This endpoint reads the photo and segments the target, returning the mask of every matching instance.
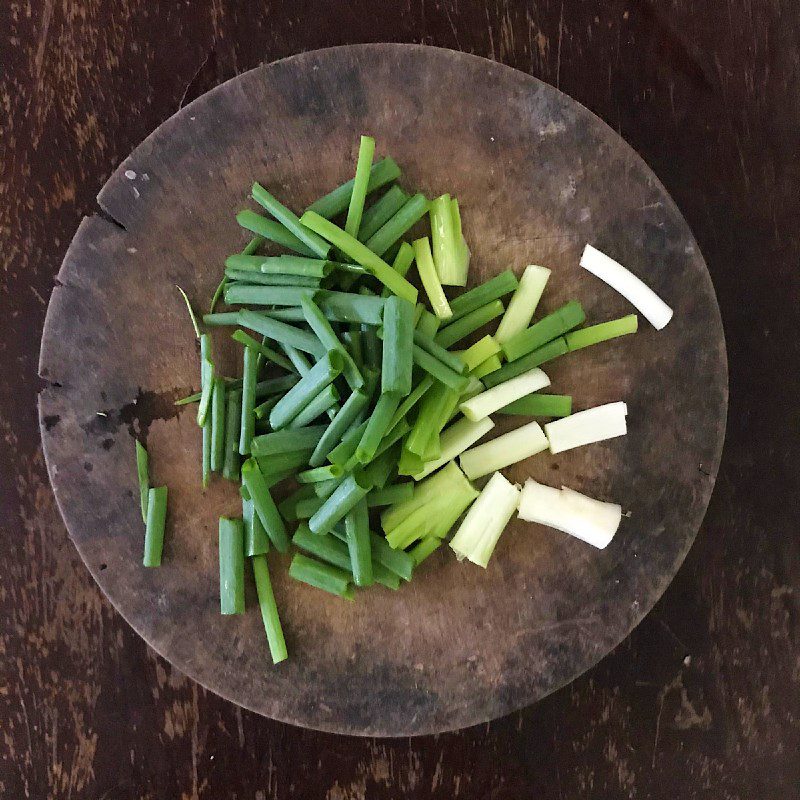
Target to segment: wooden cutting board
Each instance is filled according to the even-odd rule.
[[[296,56],[243,74],[203,96],[165,122],[123,162],[98,195],[102,213],[84,219],[66,255],[48,310],[42,343],[40,413],[44,450],[55,494],[73,541],[104,593],[145,640],[175,666],[216,693],[257,712],[298,725],[351,734],[393,736],[423,734],[476,724],[528,705],[583,673],[619,643],[653,606],[677,571],[698,531],[713,487],[723,443],[727,403],[727,363],[719,311],[705,263],[684,219],[654,174],[619,136],[575,101],[530,76],[473,56],[429,47],[384,44],[343,47]],[[528,476],[621,503],[629,513],[608,549],[601,552],[557,532],[516,520],[508,527],[487,570],[457,562],[447,547],[434,554],[399,592],[373,588],[349,604],[287,579],[288,557],[269,556],[291,660],[272,666],[250,580],[246,615],[227,619],[218,614],[216,518],[239,509],[236,487],[219,479],[205,492],[200,487],[200,435],[193,407],[176,408],[172,401],[198,387],[197,348],[176,283],[203,309],[221,275],[223,259],[246,241],[234,219],[256,179],[297,211],[352,175],[359,134],[368,132],[403,168],[402,186],[434,196],[446,190],[458,196],[472,254],[471,283],[483,281],[500,270],[538,262],[554,271],[541,308],[546,311],[576,297],[594,322],[631,312],[628,303],[577,265],[585,242],[592,243],[636,272],[675,308],[674,321],[659,333],[642,320],[639,334],[569,355],[547,365],[554,392],[573,394],[575,410],[618,399],[629,404],[629,436],[554,456],[542,454],[505,471],[520,483]],[[142,532],[134,461],[134,434],[147,440],[154,482],[170,486],[170,515],[162,569],[141,568]],[[226,331],[215,333],[216,361],[230,375],[240,369]],[[502,420],[499,430],[522,422]]]

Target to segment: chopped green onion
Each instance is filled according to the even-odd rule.
[[[222,378],[214,377],[213,384],[211,414],[211,444],[210,467],[212,471],[217,472],[222,470],[224,458],[226,407],[226,392],[225,383]]]
[[[308,520],[321,508],[324,503],[326,498],[321,497],[315,496],[304,498],[298,501],[295,506],[294,516],[298,519],[303,520]]]
[[[400,209],[378,230],[365,242],[366,247],[371,251],[379,256],[383,256],[390,247],[394,244],[426,214],[428,209],[428,201],[423,194],[419,193],[408,199]]]
[[[467,366],[462,357],[445,349],[435,342],[435,340],[416,328],[413,333],[413,342],[432,356],[458,374],[463,375],[468,371]]]
[[[201,392],[197,392],[183,398],[176,400],[173,405],[180,406],[197,402],[201,399],[202,394]]]
[[[395,214],[408,199],[406,194],[398,185],[393,185],[382,197],[369,208],[364,210],[357,238],[363,242],[367,240]]]
[[[585,320],[585,314],[580,303],[576,301],[569,301],[559,309],[543,318],[532,326],[513,336],[502,344],[502,349],[508,361],[514,361],[541,347],[579,325]]]
[[[291,362],[279,353],[259,342],[240,329],[231,335],[234,340],[255,351],[260,355],[279,366],[289,371],[293,371],[293,366]]]
[[[390,423],[390,430],[399,423],[420,400],[436,382],[431,375],[425,375],[406,398],[402,402],[396,411]]]
[[[203,316],[204,322],[206,316],[213,317],[216,306],[220,299],[222,298],[224,290],[227,284],[227,276],[223,274],[223,276],[217,286],[212,296],[209,306],[208,314]]]
[[[211,477],[211,424],[210,419],[207,419],[201,428],[202,446],[202,485],[204,489],[209,485]]]
[[[310,332],[296,328],[264,314],[243,309],[238,312],[238,324],[243,327],[248,328],[276,341],[282,345],[288,345],[313,355],[319,359],[324,354],[324,350],[315,336]]]
[[[440,437],[440,457],[432,461],[427,461],[421,471],[413,475],[414,481],[419,481],[454,459],[472,446],[496,426],[488,416],[478,421],[462,418],[445,430]]]
[[[374,410],[370,416],[364,432],[355,452],[356,459],[363,464],[369,463],[373,459],[384,434],[388,431],[390,422],[400,402],[400,396],[395,393],[385,393],[380,395]]]
[[[339,442],[346,431],[365,408],[369,402],[371,394],[363,388],[353,392],[334,417],[319,439],[309,462],[312,467],[321,466],[328,455]]]
[[[518,376],[555,358],[568,352],[568,348],[564,337],[558,337],[540,348],[510,363],[505,364],[500,369],[485,375],[482,379],[488,389]]]
[[[201,379],[201,395],[197,415],[197,422],[199,426],[203,426],[210,409],[211,399],[213,387],[214,369],[214,365],[211,359],[211,338],[209,334],[201,334],[200,339]]]
[[[299,218],[270,194],[263,186],[256,182],[252,188],[252,198],[261,205],[286,228],[317,255],[322,258],[326,258],[330,250],[330,245],[319,236],[301,223]]]
[[[459,560],[465,558],[485,569],[502,533],[520,503],[520,490],[500,473],[495,472],[469,510],[450,543]]]
[[[267,558],[263,555],[257,555],[251,559],[259,604],[273,664],[277,664],[288,657],[285,640],[280,621],[269,575]]]
[[[490,441],[466,451],[458,459],[463,471],[470,480],[474,480],[497,470],[502,469],[546,450],[548,446],[548,439],[537,422],[531,422]]]
[[[176,287],[181,295],[187,307],[194,330],[197,338],[200,338],[201,334],[197,318],[186,293],[181,287],[176,285]]]
[[[536,265],[528,265],[525,269],[521,278],[495,334],[496,340],[502,344],[523,331],[528,327],[534,314],[551,273],[549,269]]]
[[[434,338],[440,327],[441,321],[438,317],[430,312],[418,303],[416,308],[418,319],[415,325],[415,329],[429,337]]]
[[[551,417],[565,417],[571,415],[572,405],[572,397],[567,395],[544,395],[536,393],[519,399],[500,409],[499,413],[506,415],[540,416]]]
[[[416,303],[417,291],[407,280],[396,273],[389,264],[384,261],[366,246],[337,226],[312,211],[307,211],[301,219],[302,224],[326,239],[352,259],[366,268],[382,283],[395,293],[412,303]]]
[[[413,558],[416,568],[426,559],[442,544],[442,539],[430,536],[424,538],[420,541],[409,551],[409,555]]]
[[[312,298],[316,291],[316,287],[288,286],[266,286],[237,283],[230,283],[225,290],[225,302],[229,305],[293,306],[300,305],[302,298]]]
[[[518,283],[517,278],[511,270],[505,270],[486,282],[477,286],[454,299],[451,303],[454,321],[503,296],[516,290]]]
[[[362,587],[370,585],[373,581],[368,509],[365,499],[363,498],[345,515],[345,523],[346,539],[350,560],[351,571],[356,585]]]
[[[360,323],[377,326],[381,324],[384,305],[384,299],[379,297],[323,290],[314,297],[315,301],[328,319],[339,322]]]
[[[240,424],[239,453],[245,455],[249,454],[251,441],[254,435],[255,423],[255,389],[257,381],[258,359],[257,351],[250,347],[245,347],[243,353],[243,379]]]
[[[259,286],[262,290],[267,291],[271,288],[292,288],[318,289],[322,280],[318,278],[295,275],[265,274],[253,271],[249,272],[226,268],[225,275],[229,282],[226,290],[232,287],[241,287],[255,285]],[[226,302],[242,302],[260,304],[256,301],[232,301],[233,295],[226,295]]]
[[[621,318],[575,330],[565,335],[565,339],[570,352],[608,340],[636,332],[638,328],[638,317],[634,313]]]
[[[436,437],[438,445],[438,437],[439,433],[446,423],[453,408],[457,405],[460,394],[441,383],[437,383],[431,391],[427,393],[424,400],[419,409],[414,426],[406,442],[406,447],[412,452],[423,458],[427,454],[432,437]]]
[[[242,614],[245,610],[244,577],[244,527],[242,519],[219,518],[219,564],[220,586],[220,610],[222,615]]]
[[[345,433],[340,443],[328,454],[327,458],[330,462],[344,466],[355,453],[358,444],[367,426],[367,420],[353,425]]]
[[[263,457],[254,457],[265,479],[269,479],[278,474],[288,472],[296,472],[298,468],[305,466],[312,451],[309,447],[308,449],[301,449],[283,453],[279,453]],[[274,483],[279,482],[275,479]]]
[[[282,393],[293,387],[298,382],[299,378],[296,374],[292,374],[268,379],[263,381],[259,381],[256,385],[255,395],[257,399]]]
[[[280,552],[285,552],[288,548],[288,539],[283,521],[269,491],[265,478],[256,462],[252,459],[248,459],[241,467],[242,481],[254,503],[254,507],[266,532],[275,548]]]
[[[268,552],[269,546],[269,538],[254,507],[253,501],[242,486],[242,518],[244,525],[244,551],[246,556],[250,557]]]
[[[149,483],[148,458],[148,452],[137,438],[135,444],[137,472],[140,494],[140,503],[143,522],[147,523],[147,517],[148,499],[150,487]]]
[[[304,256],[313,257],[318,254],[302,241],[279,222],[269,219],[250,210],[243,210],[236,214],[236,220],[241,227],[258,234],[265,239],[292,250]]]
[[[263,457],[281,453],[286,453],[315,447],[327,429],[324,425],[320,425],[298,429],[278,431],[254,437],[251,443],[251,454],[256,457]]]
[[[444,292],[435,268],[428,238],[424,237],[414,241],[413,245],[418,272],[423,286],[431,304],[434,313],[440,319],[448,319],[453,316],[452,311]]]
[[[269,398],[254,408],[255,419],[259,421],[264,420],[268,423],[268,415],[280,399],[279,394]]]
[[[494,300],[464,315],[455,321],[451,321],[437,333],[435,340],[441,347],[448,348],[502,314],[504,309],[502,302],[498,300]]]
[[[467,386],[469,382],[468,378],[456,372],[417,345],[413,346],[413,359],[415,363],[434,378],[457,392],[463,391]]]
[[[551,452],[555,454],[577,447],[627,434],[626,416],[628,408],[624,402],[613,402],[591,408],[545,424],[544,428]]]
[[[383,344],[381,383],[382,393],[393,393],[404,396],[410,393],[412,386],[412,369],[413,365],[412,352],[414,331],[412,323],[414,306],[407,301],[394,295],[385,300],[383,316]]]
[[[353,391],[364,385],[364,380],[355,362],[338,337],[320,309],[311,298],[304,297],[300,300],[304,315],[309,326],[327,351],[334,351],[338,353],[342,362],[342,373]]]
[[[309,206],[307,210],[315,212],[324,218],[331,219],[348,209],[354,185],[354,178],[338,187],[325,196],[320,198]],[[368,194],[397,179],[401,175],[401,171],[393,159],[387,157],[372,164],[367,189]]]
[[[284,254],[276,257],[262,257],[259,269],[264,275],[292,275],[320,279],[329,276],[335,267],[334,263],[327,260],[302,257]]]
[[[415,258],[413,247],[407,242],[401,242],[392,264],[392,268],[402,277],[406,276]],[[386,286],[381,292],[383,297],[388,297],[391,292]]]
[[[487,335],[461,353],[461,357],[467,366],[468,370],[472,371],[492,356],[498,354],[501,350],[500,346],[493,336]]]
[[[333,464],[326,466],[318,467],[300,472],[296,477],[297,481],[302,484],[308,484],[340,478],[343,474],[343,470],[341,466]]]
[[[309,528],[314,533],[320,534],[329,532],[334,525],[342,519],[364,497],[372,486],[364,481],[363,476],[356,473],[348,476],[325,501],[309,520]]]
[[[502,368],[502,363],[498,355],[492,355],[476,367],[471,372],[472,376],[479,379],[483,378],[490,373],[498,370]]]
[[[210,313],[203,316],[203,323],[210,327],[234,326],[238,324],[238,312],[219,312],[215,313]]]
[[[168,491],[166,486],[151,487],[148,492],[146,525],[144,545],[143,566],[148,567],[157,567],[161,565],[167,504],[167,497]]]
[[[282,501],[278,506],[279,512],[284,519],[289,522],[297,521],[298,517],[297,508],[300,503],[306,500],[312,499],[316,500],[317,496],[314,490],[316,485],[309,484],[300,486],[291,494]]]
[[[297,552],[293,558],[289,568],[289,574],[292,578],[348,600],[353,600],[353,593],[350,580],[351,576],[342,570],[327,564],[320,563]]]
[[[285,427],[327,386],[335,380],[341,372],[343,361],[339,352],[330,351],[293,387],[284,395],[271,411],[269,419],[271,427],[275,430]]]
[[[414,485],[410,482],[405,482],[372,491],[367,496],[367,503],[370,508],[391,505],[409,499],[413,494]]]
[[[519,399],[550,385],[550,379],[541,369],[535,368],[528,372],[485,391],[460,404],[460,409],[468,419],[476,421],[488,416],[498,410]]]
[[[352,236],[358,236],[361,223],[375,148],[375,141],[373,137],[361,136],[353,187],[349,202],[345,225],[345,231]]]

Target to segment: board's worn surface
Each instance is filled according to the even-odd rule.
[[[269,716],[314,728],[371,735],[406,735],[451,729],[494,718],[537,700],[582,673],[622,640],[659,598],[686,555],[706,509],[720,457],[727,399],[726,358],[719,313],[703,259],[686,223],[653,173],[617,135],[577,103],[527,75],[463,54],[414,46],[374,45],[310,53],[251,71],[203,96],[166,122],[124,161],[99,194],[103,216],[86,218],[66,254],[45,324],[39,375],[48,383],[39,398],[44,448],[56,498],[81,555],[108,597],[142,636],[181,670],[219,694]],[[291,658],[278,668],[271,667],[257,609],[238,619],[218,614],[215,532],[217,515],[237,510],[236,489],[219,481],[204,493],[199,486],[199,434],[191,407],[178,412],[172,401],[197,386],[196,346],[174,283],[184,287],[197,306],[206,306],[226,256],[244,240],[233,219],[255,178],[297,210],[349,176],[361,132],[369,132],[404,168],[403,184],[430,196],[448,190],[458,195],[473,256],[472,283],[505,268],[540,262],[554,269],[544,308],[577,298],[596,322],[626,313],[625,301],[577,267],[583,244],[590,241],[640,275],[675,308],[675,322],[658,334],[646,324],[632,337],[565,357],[548,369],[555,391],[573,394],[577,409],[619,399],[629,405],[629,436],[554,457],[539,456],[507,471],[518,482],[528,475],[621,502],[630,513],[611,546],[601,553],[552,531],[515,521],[486,572],[439,552],[401,592],[366,591],[348,605],[287,579],[285,558],[271,562]],[[136,493],[132,434],[146,439],[155,482],[170,486],[170,522],[163,568],[141,568],[142,527]],[[219,362],[231,373],[237,369],[225,333],[215,335]]]

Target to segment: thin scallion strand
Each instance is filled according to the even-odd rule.
[[[269,575],[268,561],[265,555],[256,555],[251,560],[259,605],[266,634],[273,665],[285,660],[288,656],[285,640]]]
[[[453,316],[451,308],[446,297],[434,265],[428,237],[424,237],[414,241],[413,245],[418,273],[434,313],[439,319],[446,320]]]
[[[421,564],[442,544],[442,540],[436,537],[428,536],[419,541],[408,553],[414,559],[415,568]]]
[[[309,461],[310,467],[318,467],[322,465],[330,452],[341,440],[345,432],[357,417],[367,406],[371,396],[371,392],[366,391],[366,387],[361,389],[354,391],[341,407],[317,442],[313,453]]]
[[[316,291],[316,287],[292,286],[266,286],[236,283],[230,283],[225,289],[225,302],[229,305],[289,306],[299,305],[303,297],[313,297]]]
[[[444,348],[449,348],[503,313],[504,307],[500,300],[494,300],[466,314],[455,321],[449,322],[445,327],[441,328],[435,337],[435,341]]]
[[[259,271],[265,275],[277,275],[305,277],[321,279],[330,275],[334,268],[334,264],[328,260],[307,258],[284,254],[280,256],[262,257]]]
[[[359,442],[367,426],[367,421],[361,421],[356,425],[354,424],[344,435],[341,442],[329,453],[327,457],[329,462],[342,466],[346,465],[350,458],[354,455]]]
[[[414,261],[415,256],[413,246],[407,242],[403,241],[400,245],[398,250],[392,262],[392,267],[401,277],[405,277]],[[384,287],[380,295],[387,298],[391,292],[387,287]]]
[[[327,411],[335,407],[339,399],[339,392],[337,388],[331,384],[322,389],[311,401],[288,425],[288,429],[297,429],[302,428],[310,424]]]
[[[226,390],[223,378],[215,377],[213,383],[211,414],[211,444],[210,467],[213,472],[220,472],[223,466],[224,458],[226,407]]]
[[[331,246],[318,235],[302,224],[297,216],[282,204],[256,181],[252,187],[252,197],[296,237],[300,240],[320,258],[327,258]]]
[[[463,391],[467,386],[469,382],[468,378],[456,372],[444,364],[417,345],[413,346],[413,362],[437,380],[446,385],[457,392]]]
[[[373,411],[370,416],[365,430],[355,452],[356,459],[363,464],[369,463],[374,457],[382,438],[387,431],[391,420],[400,402],[400,395],[393,393],[383,393],[379,398]]]
[[[258,353],[254,348],[245,347],[243,353],[243,379],[240,422],[239,453],[244,456],[250,453],[250,444],[255,432],[255,389],[257,381],[258,361]]]
[[[347,210],[353,190],[354,179],[350,179],[326,195],[320,198],[309,206],[308,209],[327,219],[332,219]],[[393,159],[387,157],[372,164],[367,187],[367,194],[371,193],[400,177],[401,170]]]
[[[434,339],[417,329],[413,334],[413,338],[414,344],[418,346],[449,368],[460,375],[464,375],[468,370],[464,359],[458,355],[447,350],[439,345]]]
[[[344,230],[352,236],[357,237],[361,223],[375,148],[375,138],[361,135],[358,156],[352,191],[348,206]]]
[[[222,474],[227,480],[240,481],[240,456],[238,450],[241,421],[241,400],[242,394],[241,390],[233,390],[228,393],[226,400],[226,410],[225,433]]]
[[[487,335],[460,354],[469,371],[473,370],[493,355],[499,354],[501,350],[500,346],[493,336]]]
[[[464,285],[460,282],[460,271],[457,263],[456,234],[453,215],[451,211],[451,198],[449,194],[443,194],[432,201],[430,207],[430,219],[433,260],[439,280],[443,285]]]
[[[502,366],[502,362],[497,354],[490,356],[473,369],[470,374],[476,378],[481,379],[490,373],[499,370]]]
[[[192,325],[195,332],[196,338],[200,339],[201,333],[196,314],[193,309],[187,294],[180,286],[176,285],[177,288],[183,299],[188,310]]]
[[[226,289],[232,287],[257,285],[266,291],[265,287],[290,287],[310,289],[318,289],[321,282],[320,278],[302,276],[298,275],[265,274],[260,272],[251,272],[227,268],[224,273],[230,283]]]
[[[135,444],[137,475],[139,485],[141,510],[143,522],[147,523],[147,513],[149,490],[150,489],[149,482],[148,454],[145,448],[137,438]]]
[[[279,222],[267,218],[251,210],[243,210],[236,214],[236,220],[240,226],[259,235],[264,240],[268,240],[304,256],[314,257],[318,254]]]
[[[413,494],[413,483],[409,482],[404,482],[371,491],[367,496],[367,503],[370,508],[391,505],[409,499]]]
[[[390,423],[390,430],[403,419],[427,392],[433,386],[435,381],[433,377],[429,375],[425,375],[413,389],[411,393],[402,401]]]
[[[399,210],[365,242],[368,249],[382,257],[389,249],[393,245],[425,215],[428,209],[428,200],[423,194],[417,193],[407,200]]]
[[[281,344],[285,344],[311,354],[317,358],[321,358],[325,352],[319,341],[311,332],[297,328],[263,314],[243,309],[238,312],[238,324],[269,338]]]
[[[199,401],[201,397],[201,392],[197,392],[174,401],[173,405],[178,406],[195,403]]]
[[[313,298],[328,319],[336,322],[359,323],[380,326],[385,301],[380,297],[333,291],[323,290]]]
[[[472,448],[462,453],[459,459],[460,466],[469,479],[473,480],[509,466],[546,450],[548,446],[547,438],[537,422],[531,422],[485,443]]]
[[[299,375],[292,374],[266,379],[257,383],[255,394],[257,399],[283,393],[293,387],[299,381]],[[292,369],[293,367],[290,362],[286,361]]]
[[[296,477],[297,481],[302,484],[310,484],[339,478],[343,476],[343,468],[337,465],[330,464],[326,466],[318,467],[300,472]]]
[[[316,485],[310,484],[301,486],[284,499],[278,506],[279,512],[284,519],[289,522],[297,521],[298,517],[296,512],[298,503],[311,498],[317,499],[314,489]]]
[[[440,327],[441,321],[438,317],[427,310],[421,304],[417,304],[417,311],[419,318],[415,325],[416,329],[430,338],[434,338]]]
[[[146,527],[144,544],[143,567],[157,567],[161,565],[162,557],[168,493],[166,486],[150,488],[148,493]]]
[[[201,429],[202,453],[201,457],[202,485],[204,489],[209,485],[211,478],[211,421],[207,418]]]
[[[302,224],[326,239],[333,245],[355,261],[365,267],[375,277],[395,294],[402,297],[412,303],[416,302],[418,290],[370,249],[342,229],[312,211],[307,211],[301,219]]]
[[[219,522],[219,547],[220,611],[222,615],[242,614],[245,610],[244,579],[244,526],[242,520],[220,517]]]

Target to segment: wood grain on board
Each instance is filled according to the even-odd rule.
[[[0,222],[4,381],[0,385],[0,539],[6,574],[0,592],[5,623],[0,634],[0,717],[3,731],[0,794],[11,797],[397,797],[641,797],[784,798],[797,796],[799,772],[797,620],[798,546],[795,532],[798,442],[790,427],[798,390],[797,363],[799,212],[796,142],[800,11],[789,3],[644,4],[490,3],[399,4],[376,10],[375,4],[211,3],[79,2],[67,5],[10,3],[3,9],[1,97],[3,101]],[[204,691],[153,654],[102,598],[63,529],[45,474],[36,416],[38,341],[54,276],[81,218],[96,211],[94,196],[123,158],[177,107],[236,73],[301,50],[350,42],[385,40],[421,41],[485,55],[559,86],[609,123],[642,155],[672,195],[699,241],[719,297],[730,357],[731,399],[726,447],[714,496],[700,535],[663,599],[629,638],[589,674],[531,708],[484,726],[440,737],[378,742],[308,732],[246,713]]]

